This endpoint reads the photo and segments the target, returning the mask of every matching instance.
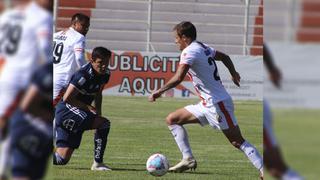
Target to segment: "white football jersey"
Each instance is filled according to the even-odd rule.
[[[221,82],[216,64],[214,58],[216,52],[213,48],[209,47],[201,42],[193,41],[190,45],[183,50],[180,56],[180,64],[188,64],[190,67],[188,74],[192,81],[196,91],[197,91],[198,95],[201,99],[204,106],[210,106],[219,102],[226,99],[231,98],[227,91],[225,89]]]
[[[0,76],[0,82],[4,81],[14,83],[18,86],[22,87],[26,86],[33,71],[42,63],[52,61],[52,24],[53,22],[51,13],[41,7],[36,2],[31,2],[26,6],[22,7],[19,6],[13,9],[4,12],[0,19],[0,52],[5,59],[5,63]]]
[[[0,74],[0,117],[12,113],[12,108],[18,102],[20,94],[29,84],[31,76],[34,70],[39,67],[43,62],[52,62],[52,26],[53,22],[51,13],[41,7],[33,1],[23,6],[17,6],[14,8],[6,11],[0,16],[0,55],[4,60],[4,65],[2,66],[2,70]]]
[[[54,40],[53,38],[54,44],[53,56],[54,68],[54,99],[58,95],[61,89],[66,87],[68,84],[72,75],[83,65],[86,63],[85,58],[85,36],[75,30],[71,27],[64,31],[60,31],[54,34]]]

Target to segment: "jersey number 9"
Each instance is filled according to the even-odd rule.
[[[54,64],[58,64],[61,60],[61,58],[63,51],[64,46],[62,42],[58,43],[54,41],[53,50],[53,62]]]

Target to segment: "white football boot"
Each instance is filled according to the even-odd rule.
[[[193,158],[189,158],[187,159],[182,159],[179,163],[174,166],[169,168],[169,172],[172,172],[181,173],[189,169],[194,170],[197,168],[197,161]]]
[[[94,162],[91,167],[91,170],[96,171],[111,171],[112,169],[108,166],[103,163],[98,163],[94,161]]]

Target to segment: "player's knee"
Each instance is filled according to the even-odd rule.
[[[231,143],[235,148],[240,149],[241,143],[238,141],[234,141],[236,140],[232,141],[231,142]]]
[[[111,124],[110,120],[106,118],[104,118],[105,120],[103,124],[102,123],[102,128],[110,128]]]
[[[102,122],[101,120],[100,123],[99,128],[96,129],[110,129],[111,123],[107,118],[103,117],[100,118],[102,118]]]
[[[171,113],[166,117],[166,121],[167,125],[171,125],[176,124],[176,118],[174,114],[175,113]]]
[[[56,152],[53,154],[53,164],[56,165],[65,165],[69,162],[70,158],[66,157],[64,158],[61,156]]]

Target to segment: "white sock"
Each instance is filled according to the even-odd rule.
[[[253,165],[260,171],[262,171],[263,166],[263,162],[262,158],[256,148],[247,141],[245,141],[240,147],[240,148],[245,154]]]
[[[298,173],[291,169],[289,169],[282,175],[281,180],[302,180],[305,179],[298,174]]]
[[[10,138],[8,138],[4,139],[1,143],[0,150],[0,176],[7,175],[9,168],[10,152],[9,154],[10,150]]]
[[[172,134],[183,156],[183,159],[187,159],[188,158],[193,157],[191,148],[189,144],[188,137],[187,133],[184,127],[179,125],[170,125],[168,127]]]

